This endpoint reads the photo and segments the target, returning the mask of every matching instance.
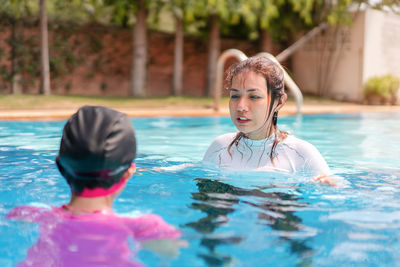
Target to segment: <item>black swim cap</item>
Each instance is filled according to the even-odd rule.
[[[80,182],[88,182],[92,184],[97,181],[101,183],[102,181],[106,182],[105,188],[119,181],[123,174],[130,166],[136,155],[136,141],[134,131],[130,120],[125,114],[109,108],[98,106],[84,106],[77,111],[68,121],[64,127],[63,134],[61,141],[59,154],[56,160],[59,170],[69,183]]]

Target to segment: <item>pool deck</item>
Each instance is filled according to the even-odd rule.
[[[173,105],[169,107],[155,108],[122,108],[112,107],[132,117],[148,117],[171,116],[229,116],[229,110],[227,106],[222,107],[219,111],[209,108],[174,107]],[[393,106],[381,105],[363,105],[351,103],[327,102],[318,102],[308,101],[303,104],[302,109],[302,114],[335,113],[353,113],[376,112],[400,112],[400,105]],[[73,114],[77,108],[72,108],[68,109],[64,108],[60,109],[20,109],[16,110],[10,109],[0,109],[0,120],[62,120],[67,118]],[[295,103],[289,102],[281,110],[280,115],[288,115],[295,114],[297,110]]]

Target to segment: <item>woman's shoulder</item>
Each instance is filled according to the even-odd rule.
[[[236,135],[236,133],[228,133],[219,136],[216,138],[214,140],[210,145],[207,150],[203,158],[203,161],[208,162],[208,161],[216,163],[215,162],[219,154],[227,148],[234,139]]]
[[[227,146],[232,142],[235,137],[237,133],[229,133],[221,135],[214,139],[215,140],[211,143],[216,145],[218,145],[217,144],[221,146]]]
[[[307,141],[295,136],[291,134],[288,134],[283,143],[288,144],[289,144],[301,147],[304,146],[312,146],[312,144]]]
[[[288,146],[293,149],[294,149],[299,152],[306,153],[311,153],[315,152],[316,148],[314,145],[307,141],[299,138],[293,135],[288,135],[282,143],[283,144]]]

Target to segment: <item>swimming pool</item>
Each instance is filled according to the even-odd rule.
[[[184,232],[183,238],[188,241],[190,247],[181,249],[181,254],[175,259],[161,258],[147,251],[139,251],[138,258],[148,266],[251,266],[275,264],[281,266],[337,265],[388,266],[399,265],[400,259],[400,113],[382,114],[367,113],[363,114],[330,114],[283,117],[279,121],[280,128],[312,143],[319,149],[334,172],[348,181],[346,186],[338,188],[312,183],[305,177],[273,173],[235,173],[203,167],[199,162],[211,141],[218,135],[235,130],[229,118],[208,117],[200,118],[173,118],[169,117],[132,119],[138,139],[138,152],[137,165],[146,168],[175,166],[185,163],[194,163],[194,166],[163,171],[144,171],[129,181],[126,189],[116,201],[114,208],[119,214],[157,213]],[[54,163],[64,121],[42,122],[13,122],[1,121],[0,126],[0,203],[0,266],[12,266],[24,258],[28,248],[38,239],[37,226],[31,224],[4,220],[4,216],[12,208],[19,205],[61,205],[69,200],[69,189],[59,174]]]

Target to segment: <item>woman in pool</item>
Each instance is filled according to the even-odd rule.
[[[237,170],[280,171],[294,173],[301,171],[310,173],[317,181],[337,185],[329,176],[330,170],[327,164],[319,152],[312,144],[281,131],[277,128],[278,113],[288,99],[284,89],[284,73],[281,66],[265,57],[252,57],[228,68],[226,81],[230,96],[229,106],[231,119],[239,132],[225,134],[216,138],[206,152],[203,161],[213,163],[221,168]]]

